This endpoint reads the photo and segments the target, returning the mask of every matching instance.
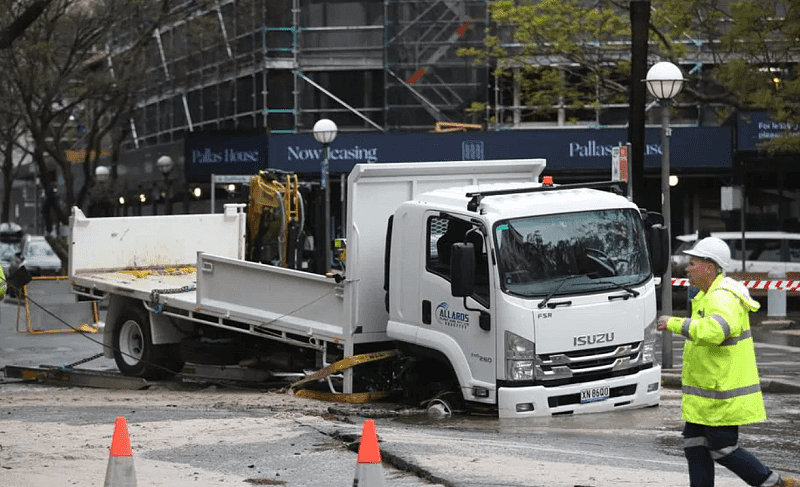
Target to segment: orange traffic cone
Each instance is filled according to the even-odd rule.
[[[125,417],[116,417],[114,432],[110,449],[108,465],[104,485],[104,487],[136,487],[137,483],[135,474],[132,454],[126,421]]]
[[[362,435],[359,447],[357,468],[353,484],[353,487],[383,487],[384,485],[380,454],[374,420],[365,420],[363,426]]]

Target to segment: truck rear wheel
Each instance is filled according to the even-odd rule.
[[[146,311],[142,309],[130,309],[123,312],[115,323],[113,335],[114,355],[115,361],[120,371],[127,376],[146,378],[159,378],[168,377],[180,371],[183,366],[183,361],[180,357],[180,351],[178,345],[153,345],[150,326]]]

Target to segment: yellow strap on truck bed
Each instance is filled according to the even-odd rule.
[[[357,365],[393,357],[400,353],[396,350],[390,350],[350,356],[338,361],[323,368],[290,385],[289,390],[294,392],[296,396],[311,398],[328,401],[355,403],[365,403],[384,398],[388,396],[389,392],[376,392],[343,394],[322,392],[307,390],[292,391],[296,388],[309,383],[324,379],[334,373],[343,371]]]
[[[132,275],[138,278],[143,278],[152,275],[162,276],[163,275],[178,275],[194,273],[197,271],[194,266],[187,266],[185,267],[167,267],[163,268],[131,269],[119,270],[118,272]]]

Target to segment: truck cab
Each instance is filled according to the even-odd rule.
[[[546,416],[655,405],[659,402],[660,366],[655,362],[656,327],[656,295],[649,243],[664,237],[646,229],[640,209],[620,195],[598,189],[545,186],[534,182],[437,189],[399,206],[392,220],[388,272],[388,334],[416,357],[420,371],[409,375],[441,374],[443,379],[434,383],[457,385],[451,396],[465,405],[496,407],[500,417]]]

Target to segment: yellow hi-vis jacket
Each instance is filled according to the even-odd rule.
[[[4,299],[6,291],[7,291],[7,286],[6,277],[3,270],[1,266],[0,267],[0,300]]]
[[[700,292],[692,301],[692,318],[674,317],[668,320],[667,327],[671,332],[683,335],[687,339],[684,347],[682,377],[682,417],[685,421],[710,426],[728,426],[755,423],[766,419],[748,313],[759,310],[760,304],[751,297],[746,287],[738,281],[719,275],[706,292]]]

